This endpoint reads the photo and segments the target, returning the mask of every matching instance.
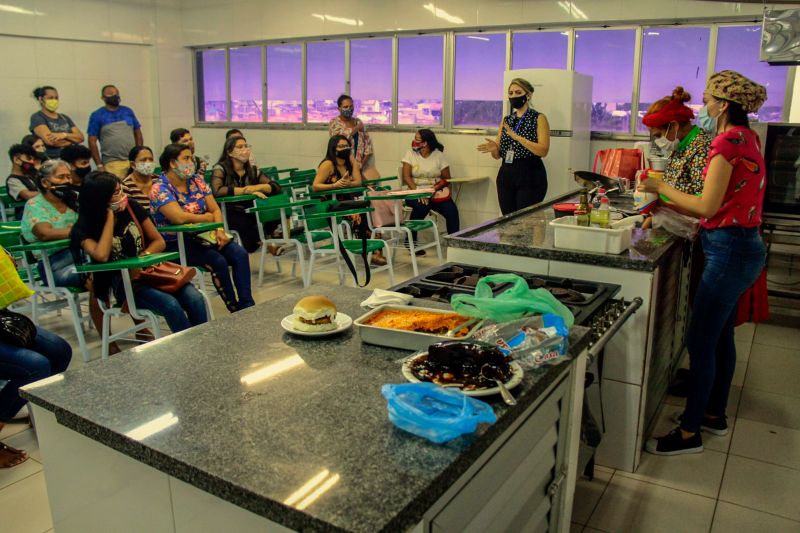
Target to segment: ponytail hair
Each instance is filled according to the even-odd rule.
[[[37,87],[33,90],[32,94],[35,99],[44,98],[46,91],[50,90],[58,92],[56,88],[51,86],[40,86],[42,87]]]
[[[429,129],[421,129],[417,131],[422,141],[428,144],[428,146],[432,152],[436,150],[443,152],[445,147],[440,143],[436,137],[434,132]]]

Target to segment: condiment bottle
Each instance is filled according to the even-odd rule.
[[[598,227],[603,228],[608,228],[610,223],[610,208],[609,199],[604,196],[600,201],[600,206],[595,215],[594,210],[592,214],[594,219],[593,221]]]
[[[576,225],[578,226],[589,227],[590,223],[589,215],[585,209],[579,207],[575,209]]]

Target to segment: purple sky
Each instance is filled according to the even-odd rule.
[[[761,26],[747,26],[745,27],[720,27],[718,35],[717,52],[715,71],[719,71],[728,69],[735,70],[766,87],[768,96],[766,105],[782,106],[784,101],[788,66],[770,66],[766,63],[759,62],[759,56],[761,37]],[[747,62],[745,67],[743,61]]]
[[[372,99],[391,100],[392,92],[392,39],[364,39],[362,40],[352,40],[350,46],[351,72],[351,95],[356,99]]]
[[[336,99],[345,89],[345,70],[344,41],[326,41],[324,42],[308,42],[307,47],[307,95],[309,100]]]
[[[480,33],[469,35],[456,35],[455,72],[455,100],[503,100],[503,74],[505,70],[506,44],[506,34],[497,34]]]
[[[267,74],[268,100],[295,100],[300,101],[302,97],[302,46],[298,44],[281,44],[267,46]]]
[[[261,100],[263,96],[261,85],[261,70],[262,66],[261,55],[262,47],[248,47],[244,48],[231,48],[230,53],[231,93],[232,100]]]
[[[399,37],[398,96],[399,100],[412,100],[441,99],[443,92],[443,70],[442,66],[443,50],[443,36],[420,36],[418,37]]]
[[[512,63],[512,69],[544,68],[553,69],[565,69],[567,65],[568,41],[568,35],[564,35],[560,32],[522,32],[513,34]]]
[[[630,102],[632,93],[633,63],[635,40],[635,30],[584,30],[576,32],[575,57],[575,71],[594,76],[593,89],[593,100],[609,102]]]
[[[692,95],[692,104],[702,104],[702,92],[705,85],[710,28],[645,28],[644,33],[640,102],[650,103],[669,95],[678,84]]]

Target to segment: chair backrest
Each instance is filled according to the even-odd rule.
[[[7,248],[11,246],[20,244],[20,230],[9,229],[5,230],[1,228],[7,224],[5,223],[0,224],[0,244],[3,248]]]
[[[277,167],[275,166],[265,167],[259,168],[259,171],[269,178],[269,179],[274,181],[278,181]]]
[[[306,227],[309,231],[330,230],[329,222],[328,218],[321,217],[316,219],[305,220]],[[329,206],[334,203],[333,199],[332,200],[324,201],[307,206],[304,210],[304,214],[309,215],[323,213],[327,212]]]
[[[255,206],[258,208],[268,207],[272,205],[276,205],[289,203],[292,200],[286,192],[281,193],[262,199],[255,200]],[[259,223],[263,223],[281,220],[281,209],[276,208],[265,211],[258,211],[257,216]]]

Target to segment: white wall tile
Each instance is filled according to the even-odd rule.
[[[0,70],[5,78],[35,78],[38,74],[36,66],[36,62],[31,59],[36,57],[36,51],[35,40],[12,37],[0,37],[0,48],[3,52],[0,56]],[[4,19],[6,15],[4,14],[0,19]]]
[[[478,25],[478,12],[479,0],[435,0],[435,4],[437,23],[437,27],[447,28],[472,27]]]
[[[49,78],[54,80],[63,79],[74,79],[76,67],[76,60],[73,48],[73,43],[68,41],[52,40],[37,40],[35,43],[35,54],[34,58],[37,66],[37,73],[40,78]]]
[[[2,12],[2,16],[0,16],[0,33],[12,35],[23,35],[35,33],[38,22],[44,15],[39,9],[37,5],[29,0],[4,0],[3,3],[8,9]]]
[[[154,41],[155,25],[155,19],[152,6],[127,3],[109,2],[108,21],[107,29],[110,39],[116,42],[133,43],[150,43]]]
[[[364,22],[363,30],[376,32],[391,31],[396,30],[398,26],[397,18],[397,4],[389,1],[383,2],[377,2],[373,0],[357,0],[356,4],[357,6],[358,19]],[[346,3],[346,5],[351,5],[351,0]]]
[[[76,79],[95,80],[106,82],[109,78],[110,66],[113,60],[112,52],[117,47],[113,46],[104,46],[97,43],[81,42],[73,42],[73,55],[81,60],[75,62],[74,76]],[[99,93],[100,86],[96,90]]]
[[[478,26],[508,24],[512,21],[522,21],[523,13],[523,0],[478,0],[477,5],[477,20]]]
[[[107,1],[97,0],[71,0],[67,2],[59,0],[35,0],[36,9],[44,14],[37,17],[36,31],[37,35],[55,38],[92,40],[110,40],[109,23],[109,10]]]

